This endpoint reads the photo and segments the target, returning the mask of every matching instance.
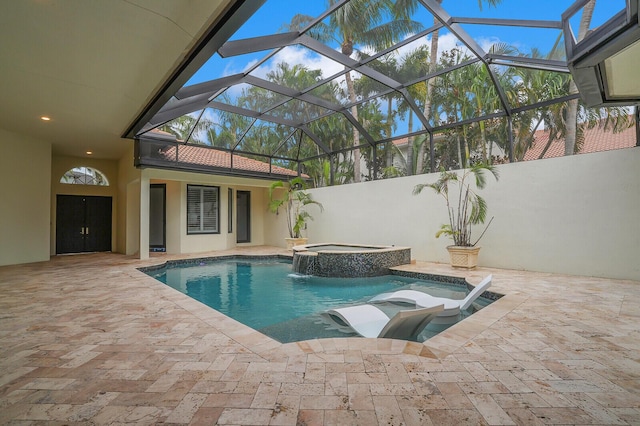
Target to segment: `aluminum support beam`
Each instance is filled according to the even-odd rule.
[[[452,17],[451,19],[452,23],[469,24],[483,25],[500,26],[529,27],[535,28],[558,29],[562,29],[562,21],[532,20],[505,19],[487,18],[472,18]]]
[[[173,71],[168,79],[156,93],[124,132],[123,137],[133,139],[139,132],[154,116],[189,79],[215,52],[227,40],[263,5],[266,0],[235,0],[210,25],[192,49],[186,54],[181,62]]]
[[[511,115],[511,108],[503,89],[500,84],[492,69],[488,66],[489,64],[486,58],[486,53],[467,33],[460,25],[452,22],[452,18],[436,0],[419,0],[444,26],[448,28],[450,32],[465,44],[470,50],[473,53],[484,62],[487,67],[491,80],[495,86],[502,105],[507,115]]]
[[[262,51],[271,50],[292,44],[299,38],[299,34],[296,32],[288,32],[288,33],[269,35],[249,38],[227,42],[217,50],[219,55],[224,58]]]

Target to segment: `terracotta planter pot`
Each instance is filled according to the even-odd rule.
[[[308,239],[306,238],[285,238],[285,239],[287,246],[287,250],[292,250],[294,246],[303,245],[307,244]]]
[[[480,247],[452,246],[448,246],[447,249],[450,255],[450,263],[452,267],[459,268],[472,269],[476,267],[478,263],[478,254],[480,250]]]

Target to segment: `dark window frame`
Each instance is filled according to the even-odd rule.
[[[187,217],[186,224],[186,229],[187,235],[195,235],[220,234],[220,187],[216,186],[196,185],[191,185],[187,184],[186,202],[187,200],[186,213]],[[213,191],[215,194],[215,201],[209,201],[214,203],[215,215],[215,230],[207,229],[205,224],[206,216],[203,216],[203,203],[206,202],[205,197],[205,191]],[[198,211],[196,212],[190,210],[190,199],[190,195],[193,190],[199,190]],[[195,231],[190,223],[193,222],[192,215],[196,215],[197,219],[195,221],[200,229]]]

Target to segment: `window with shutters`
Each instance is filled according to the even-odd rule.
[[[187,185],[187,234],[200,234],[219,233],[219,187]]]

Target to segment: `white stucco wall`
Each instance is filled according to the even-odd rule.
[[[181,236],[185,231],[181,226],[181,216],[182,206],[179,200],[183,197],[182,192],[183,185],[179,182],[175,181],[154,181],[154,183],[164,183],[166,187],[166,249],[167,253],[172,254],[180,253],[181,248],[180,244]]]
[[[480,256],[480,265],[514,269],[640,280],[640,223],[637,217],[640,210],[640,148],[620,150],[499,166],[500,182],[490,182],[482,194],[489,204],[489,217],[496,217],[479,245],[483,247]],[[314,198],[324,204],[325,212],[316,215],[308,230],[310,242],[341,242],[411,246],[413,259],[448,263],[446,247],[451,241],[443,237],[436,239],[433,235],[447,219],[443,200],[427,189],[417,196],[412,195],[413,187],[419,183],[433,182],[438,176],[430,174],[311,190]]]
[[[269,210],[269,202],[268,189],[265,189],[264,196],[265,203],[262,210],[264,216],[265,244],[276,247],[286,247],[285,238],[289,237],[288,227],[286,221],[286,211],[284,208],[280,208],[278,214],[272,213]],[[275,189],[273,195],[275,200],[282,198],[284,190],[282,189]],[[315,211],[312,214],[315,220]],[[308,223],[312,224],[313,220]]]
[[[0,129],[0,201],[0,265],[25,263],[49,260],[50,244],[50,202],[51,180],[51,147],[49,143],[13,133]]]
[[[256,246],[265,244],[266,187],[271,181],[253,179],[153,169],[145,169],[142,173],[152,183],[166,184],[167,231],[166,249],[169,254],[187,254],[229,249],[238,246]],[[186,198],[187,192],[187,185],[202,185],[219,187],[220,193],[220,232],[213,234],[187,234]],[[251,192],[251,241],[247,243],[236,244],[237,221],[236,216],[236,194],[238,190]],[[228,232],[228,202],[233,203],[233,232]],[[233,189],[233,198],[229,201],[228,192],[229,187]]]
[[[140,203],[139,199],[141,171],[135,168],[133,164],[134,150],[132,145],[128,151],[118,162],[117,197],[119,202],[115,210],[116,216],[116,221],[115,236],[116,244],[114,251],[125,254],[133,254],[138,252],[139,246],[138,236],[139,234],[139,225]]]
[[[501,176],[500,182],[490,182],[483,194],[489,205],[489,215],[496,218],[481,243],[480,264],[487,266],[640,280],[640,225],[637,219],[640,208],[640,148],[621,150],[498,166]],[[345,242],[410,246],[414,259],[447,262],[446,239],[435,239],[434,234],[447,217],[441,198],[428,191],[414,197],[411,190],[418,183],[435,181],[436,175],[416,176],[311,190],[313,196],[325,206],[323,214],[314,210],[307,234],[311,242]],[[251,191],[252,245],[284,246],[286,231],[283,215],[276,216],[267,212],[267,181],[177,172],[146,170],[144,179],[167,181],[167,248],[170,253],[190,253],[235,247],[235,233],[227,233],[227,188]],[[0,189],[0,265],[15,264],[48,260],[51,248],[53,186],[51,176],[66,167],[66,160],[56,159],[54,174],[50,144],[0,129]],[[118,162],[115,243],[119,252],[131,254],[140,249],[140,171],[132,167],[129,157]],[[187,236],[185,231],[186,183],[215,185],[221,188],[221,234],[210,236]],[[114,170],[115,164],[100,164],[97,168]]]

